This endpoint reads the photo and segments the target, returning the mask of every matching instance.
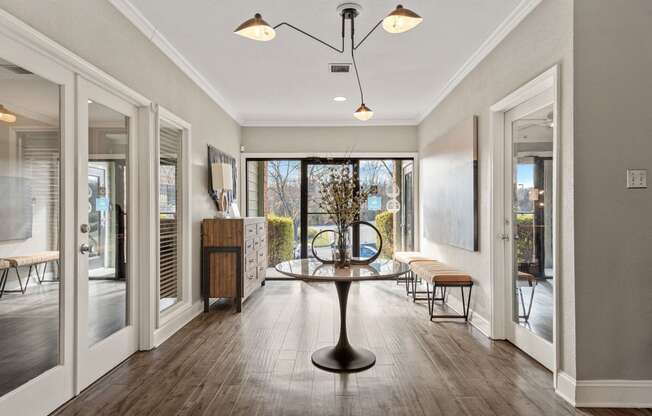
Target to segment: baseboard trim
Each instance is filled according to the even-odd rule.
[[[573,377],[562,371],[557,372],[557,383],[555,391],[558,395],[571,404],[571,405],[576,406],[576,381]]]
[[[490,321],[485,318],[481,315],[470,308],[469,311],[469,323],[490,339],[491,327]],[[447,295],[446,305],[452,309],[457,313],[463,310],[461,300],[455,296]]]
[[[575,407],[603,407],[626,408],[648,408],[652,407],[652,380],[576,380],[565,372],[559,372],[557,380],[557,386],[556,393]]]
[[[155,347],[159,346],[197,316],[203,312],[203,301],[198,301],[182,310],[178,311],[177,315],[162,326],[154,331],[154,338],[153,342]]]

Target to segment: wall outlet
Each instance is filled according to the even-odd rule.
[[[627,169],[627,185],[626,183],[628,189],[636,189],[647,188],[647,169]]]

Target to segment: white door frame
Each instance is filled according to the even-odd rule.
[[[47,414],[73,396],[74,386],[74,278],[75,251],[73,225],[75,221],[74,209],[75,153],[74,145],[75,141],[75,88],[74,73],[39,51],[27,48],[15,34],[16,26],[14,21],[10,19],[0,10],[0,47],[2,58],[31,71],[37,75],[54,83],[60,85],[60,129],[61,133],[60,174],[60,248],[61,286],[59,302],[59,318],[60,328],[59,349],[60,353],[58,365],[48,370],[10,392],[0,397],[0,408],[3,414]]]
[[[491,175],[490,230],[492,241],[490,245],[491,257],[491,338],[496,339],[505,339],[507,335],[507,325],[511,325],[511,318],[507,313],[512,278],[508,278],[508,267],[505,263],[505,245],[498,236],[505,233],[505,201],[504,183],[505,113],[517,106],[535,97],[548,89],[553,88],[554,102],[553,167],[554,176],[553,187],[554,206],[553,211],[553,253],[554,259],[553,272],[555,280],[553,287],[553,346],[554,354],[552,366],[554,384],[556,383],[560,352],[559,331],[559,290],[561,286],[561,259],[559,254],[560,224],[560,143],[559,139],[560,125],[560,99],[559,66],[555,65],[490,107],[490,126],[492,137]]]

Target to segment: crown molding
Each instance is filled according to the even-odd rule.
[[[109,2],[137,28],[155,45],[186,75],[194,82],[217,104],[231,117],[239,124],[243,124],[239,114],[220,92],[174,47],[140,11],[127,0],[109,0]]]
[[[444,101],[449,94],[465,79],[467,75],[477,67],[542,1],[543,0],[523,0],[494,31],[481,45],[452,77],[426,110],[417,120],[419,124],[440,104]]]
[[[418,126],[419,122],[417,119],[390,119],[386,120],[380,119],[379,120],[359,121],[352,118],[349,120],[280,120],[276,121],[264,120],[246,120],[241,123],[241,127],[356,127],[379,126]]]

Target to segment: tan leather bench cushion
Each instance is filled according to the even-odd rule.
[[[469,285],[473,283],[472,277],[468,274],[443,263],[433,261],[435,262],[417,262],[412,265],[412,269],[417,275],[419,277],[429,282],[439,285],[455,285],[460,284],[465,285]]]
[[[11,265],[11,267],[29,266],[32,265],[55,261],[59,259],[59,251],[45,251],[24,256],[20,256],[8,257],[6,259]]]
[[[402,263],[409,264],[415,261],[430,261],[435,260],[430,257],[426,256],[419,252],[409,251],[405,252],[394,252],[394,260]]]
[[[537,278],[533,275],[529,273],[519,271],[518,274],[518,280],[520,281],[524,281],[533,282],[537,280]]]
[[[0,260],[0,270],[7,269],[11,267],[11,265],[8,261],[1,259]]]

